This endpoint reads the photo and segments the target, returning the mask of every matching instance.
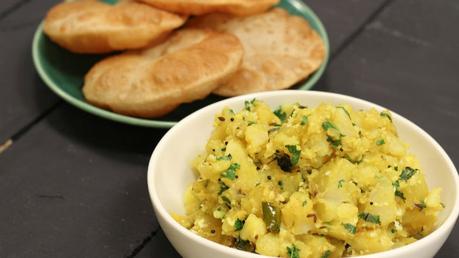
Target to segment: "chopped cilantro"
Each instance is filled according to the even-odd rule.
[[[408,181],[412,176],[416,173],[417,169],[414,169],[410,167],[405,167],[402,171],[400,175],[400,180]]]
[[[356,233],[356,226],[353,225],[349,223],[345,223],[347,224],[342,224],[343,226],[349,233],[354,234]]]
[[[299,124],[303,125],[306,125],[308,122],[308,116],[303,115],[301,119],[301,123]]]
[[[242,229],[244,225],[245,221],[244,220],[240,220],[239,218],[237,219],[236,220],[234,224],[234,227],[235,231],[238,231]]]
[[[395,196],[396,196],[404,200],[406,199],[404,196],[403,192],[402,192],[399,190],[395,190],[395,193],[394,191]]]
[[[342,144],[341,139],[333,139],[332,137],[328,136],[327,137],[327,141],[335,148],[339,147]]]
[[[288,255],[289,258],[300,258],[299,251],[301,250],[299,249],[294,245],[291,246],[293,247],[287,247],[287,251]]]
[[[390,114],[386,111],[382,111],[380,114],[380,116],[385,117],[387,117],[392,123],[392,118]]]
[[[399,189],[400,186],[399,181],[400,180],[397,180],[391,184],[395,187],[396,190]]]
[[[349,119],[351,119],[350,113],[342,106],[337,106],[337,108],[341,109],[345,112]]]
[[[344,179],[340,179],[338,182],[338,188],[342,188],[343,187],[343,183],[346,181]]]
[[[290,161],[291,159],[291,163],[294,167],[298,162],[300,157],[301,150],[297,149],[297,146],[295,145],[287,145],[285,146],[292,155],[291,156]]]
[[[332,123],[330,121],[326,120],[326,121],[322,123],[322,128],[326,131],[330,130],[328,129],[333,129],[338,130],[336,126]]]
[[[303,207],[307,205],[307,200],[303,201],[302,205]]]
[[[385,144],[385,140],[383,139],[378,140],[376,141],[376,145],[380,146],[381,145]]]
[[[322,255],[321,258],[329,258],[332,253],[330,250],[325,251]]]
[[[280,120],[282,124],[283,123],[286,121],[287,115],[285,112],[283,112],[281,107],[280,107],[273,112]]]
[[[399,180],[397,180],[391,184],[394,186],[395,190],[394,195],[395,193],[395,197],[396,196],[402,199],[402,200],[406,200],[405,199],[403,192],[400,191],[399,186],[400,188]]]
[[[249,101],[245,100],[247,101],[244,101],[244,105],[246,110],[248,111],[252,111],[252,109],[254,106],[256,100],[255,98]]]
[[[226,160],[231,160],[232,158],[231,154],[227,154],[229,155],[218,157],[216,159],[217,161]]]
[[[236,169],[237,171],[240,167],[241,166],[237,163],[232,163],[226,171],[224,171],[222,175],[227,178],[231,180],[234,180],[236,177]]]
[[[248,126],[250,126],[254,124],[255,124],[257,123],[253,121],[249,121],[248,124]]]
[[[365,212],[363,212],[358,215],[359,218],[365,221],[376,224],[381,224],[379,215],[375,215]]]
[[[340,134],[339,137],[339,139],[336,139],[330,136],[327,136],[327,140],[332,146],[336,148],[340,146],[342,144],[341,141],[341,137],[344,136]],[[337,130],[339,133],[339,130],[334,124],[327,120],[326,121],[322,123],[322,128],[326,131],[330,130],[331,129]]]

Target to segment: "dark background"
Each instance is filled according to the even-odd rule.
[[[12,139],[13,145],[0,155],[0,257],[179,257],[165,238],[155,219],[147,191],[146,179],[147,163],[153,149],[166,130],[133,127],[104,120],[76,109],[59,99],[41,82],[34,69],[31,57],[31,44],[34,31],[48,8],[57,2],[56,0],[0,0],[0,145]],[[418,124],[435,138],[445,149],[457,165],[459,158],[459,110],[456,102],[459,97],[459,0],[306,0],[323,21],[331,38],[332,52],[330,63],[322,79],[314,89],[342,93],[365,99],[386,106]],[[457,226],[437,257],[459,257],[459,230]]]

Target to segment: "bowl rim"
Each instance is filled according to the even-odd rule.
[[[173,137],[178,128],[189,123],[196,118],[197,118],[218,106],[222,108],[227,105],[232,104],[249,99],[269,97],[273,95],[289,95],[296,94],[316,96],[324,96],[338,98],[341,100],[371,106],[379,110],[388,109],[372,102],[358,98],[342,94],[319,91],[308,91],[283,90],[279,91],[275,91],[256,93],[234,97],[222,100],[205,107],[194,112],[183,119],[175,126],[169,130],[157,144],[151,156],[148,166],[147,182],[149,194],[156,214],[166,223],[176,231],[190,239],[202,245],[220,252],[239,257],[253,258],[268,257],[263,255],[246,252],[219,244],[193,233],[178,223],[173,218],[162,204],[156,191],[154,171],[159,155],[163,148],[167,147],[167,143],[171,137]],[[367,258],[381,258],[389,255],[392,257],[402,257],[423,246],[427,246],[432,242],[444,235],[448,236],[455,224],[459,214],[459,175],[452,161],[445,151],[437,141],[420,127],[414,123],[395,112],[391,111],[392,118],[399,123],[403,123],[414,129],[431,143],[444,159],[447,164],[449,174],[454,178],[455,204],[448,216],[444,219],[443,223],[427,236],[410,244],[397,248],[371,254],[352,257]]]
[[[156,118],[148,119],[120,114],[100,108],[84,100],[80,100],[62,89],[62,87],[51,78],[48,71],[44,67],[42,53],[40,45],[46,35],[44,33],[44,19],[37,27],[33,37],[32,46],[32,57],[34,66],[39,76],[47,87],[66,102],[80,109],[96,116],[117,122],[137,126],[159,128],[171,128],[180,121],[173,120],[159,120]],[[317,70],[303,81],[299,82],[300,86],[296,89],[299,91],[311,89],[322,76],[329,62],[330,56],[330,43],[327,31],[321,20],[311,8],[307,4],[300,0],[286,0],[299,11],[303,14],[301,18],[308,21],[310,25],[309,19],[314,22],[316,28],[313,28],[320,36],[324,42],[325,52],[324,60]]]

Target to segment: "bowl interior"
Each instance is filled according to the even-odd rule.
[[[124,123],[141,126],[167,128],[171,127],[178,121],[193,112],[201,108],[225,98],[214,95],[211,95],[202,100],[195,101],[187,104],[183,104],[171,113],[163,117],[155,119],[145,119],[127,116],[116,113],[96,107],[85,101],[84,97],[81,90],[85,75],[95,63],[109,55],[86,55],[74,54],[60,47],[51,41],[43,32],[42,25],[40,25],[35,34],[32,51],[35,66],[40,76],[46,84],[49,87],[59,96],[71,104],[83,110],[101,117]],[[298,83],[293,88],[304,90],[310,89],[316,83],[323,73],[328,61],[329,51],[329,43],[327,34],[321,22],[311,9],[306,6],[301,0],[283,0],[279,3],[279,7],[283,8],[295,15],[301,16],[309,22],[313,29],[317,31],[324,41],[327,55],[324,62],[318,70],[307,79]],[[117,2],[117,0],[104,0],[104,2],[111,3]]]
[[[243,108],[244,100],[249,100],[255,97],[264,101],[274,108],[281,104],[298,102],[307,106],[315,106],[324,102],[338,105],[344,103],[352,105],[356,109],[364,109],[375,108],[382,111],[383,108],[372,103],[354,98],[336,94],[310,91],[308,92],[282,91],[249,95],[226,100],[212,105],[189,116],[168,132],[158,145],[152,157],[149,169],[148,181],[152,195],[156,194],[160,203],[156,203],[153,197],[153,201],[156,208],[162,206],[168,212],[173,212],[184,215],[184,203],[183,198],[185,189],[195,180],[190,163],[198,153],[202,152],[212,130],[214,115],[220,111],[223,107],[227,106],[236,110]],[[439,218],[440,225],[452,211],[457,202],[458,189],[456,185],[455,170],[446,154],[436,142],[420,128],[399,115],[392,113],[392,117],[402,140],[410,145],[409,151],[417,156],[425,173],[429,187],[442,187],[442,200],[446,206]]]

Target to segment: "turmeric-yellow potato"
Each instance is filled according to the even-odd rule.
[[[244,109],[238,112],[226,108],[216,115],[213,132],[203,151],[192,163],[197,179],[186,192],[185,200],[186,214],[173,216],[177,221],[199,235],[228,246],[268,256],[298,258],[333,258],[374,253],[409,244],[434,230],[438,214],[443,208],[439,188],[429,191],[420,164],[399,137],[389,111],[357,110],[347,105],[322,104],[314,108],[304,106],[297,103],[284,105],[274,110],[259,100],[246,100]]]

